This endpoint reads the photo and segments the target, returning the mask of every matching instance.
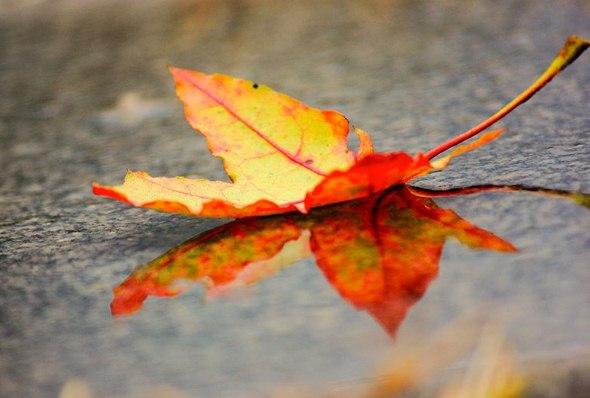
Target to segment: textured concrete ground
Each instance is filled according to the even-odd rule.
[[[391,341],[367,315],[356,311],[337,296],[311,261],[304,261],[238,296],[204,303],[198,288],[174,300],[151,299],[144,310],[131,318],[112,319],[108,306],[112,289],[135,268],[193,235],[223,222],[191,219],[131,208],[90,195],[90,182],[118,183],[127,168],[147,170],[156,175],[199,175],[223,179],[221,164],[209,157],[204,140],[186,125],[165,66],[169,64],[251,78],[319,107],[337,109],[374,135],[379,150],[423,151],[486,117],[538,75],[570,33],[590,36],[590,5],[584,1],[421,2],[417,1],[232,1],[39,1],[0,1],[0,397],[54,397],[69,379],[82,379],[97,396],[139,396],[160,386],[193,396],[255,396],[286,384],[320,389],[357,384],[369,375]],[[522,251],[513,255],[471,251],[452,241],[445,247],[439,276],[402,326],[396,345],[410,344],[412,335],[425,334],[472,309],[504,321],[507,335],[523,364],[536,360],[568,364],[557,387],[534,386],[539,396],[564,396],[587,393],[590,352],[589,238],[590,216],[588,210],[567,202],[526,194],[498,193],[438,200],[474,223],[510,240]],[[589,192],[590,56],[586,54],[540,94],[502,122],[510,132],[499,141],[462,158],[443,173],[419,181],[420,186],[439,189],[483,183],[522,184]]]

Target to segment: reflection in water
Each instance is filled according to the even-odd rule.
[[[406,188],[399,188],[358,201],[317,209],[309,215],[294,214],[238,220],[196,236],[137,269],[120,285],[114,289],[114,299],[110,307],[114,315],[130,314],[139,310],[148,296],[172,297],[180,294],[188,284],[182,281],[202,282],[210,295],[260,281],[302,258],[313,255],[319,268],[339,295],[359,310],[367,311],[391,336],[395,333],[409,308],[423,295],[429,284],[437,275],[441,252],[447,237],[452,237],[472,248],[509,252],[516,250],[510,243],[466,221],[450,210],[439,208],[422,190],[419,197]]]

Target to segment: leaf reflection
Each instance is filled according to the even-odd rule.
[[[443,245],[448,237],[453,237],[470,248],[509,252],[517,250],[512,244],[501,238],[464,220],[451,210],[439,208],[430,197],[444,196],[445,192],[403,187],[361,200],[315,210],[310,215],[292,214],[270,217],[241,219],[198,235],[192,238],[137,269],[121,284],[115,288],[111,308],[113,315],[127,315],[138,311],[149,296],[175,297],[193,282],[203,283],[209,296],[260,281],[303,258],[313,255],[319,268],[330,284],[342,298],[358,309],[369,313],[390,335],[394,335],[410,307],[422,297],[431,281],[436,277]],[[465,193],[455,190],[447,191],[450,196],[476,192],[478,188],[466,188]],[[550,194],[565,195],[560,191],[542,191]],[[513,187],[500,187],[496,190],[517,190]],[[483,191],[495,190],[489,185]]]

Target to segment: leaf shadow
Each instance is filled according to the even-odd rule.
[[[509,253],[517,250],[511,243],[465,220],[452,210],[438,207],[432,197],[454,196],[493,191],[511,192],[523,191],[566,198],[587,208],[589,195],[540,188],[485,185],[480,186],[437,191],[407,186],[397,187],[364,199],[316,209],[307,215],[297,213],[275,216],[240,219],[199,234],[134,270],[128,278],[115,288],[111,309],[113,316],[130,315],[139,311],[149,296],[177,297],[193,283],[201,283],[205,286],[206,296],[212,297],[260,282],[304,258],[312,257],[326,279],[342,298],[356,309],[370,314],[390,336],[394,336],[410,308],[423,296],[431,282],[437,277],[442,250],[447,238],[453,238],[471,249],[489,250]]]

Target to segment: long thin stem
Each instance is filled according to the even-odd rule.
[[[462,142],[476,135],[494,124],[520,105],[528,100],[537,92],[552,80],[559,72],[563,70],[585,51],[590,44],[590,41],[577,36],[570,36],[566,41],[564,45],[547,69],[535,82],[497,112],[477,125],[432,149],[424,155],[429,159],[431,159]]]

